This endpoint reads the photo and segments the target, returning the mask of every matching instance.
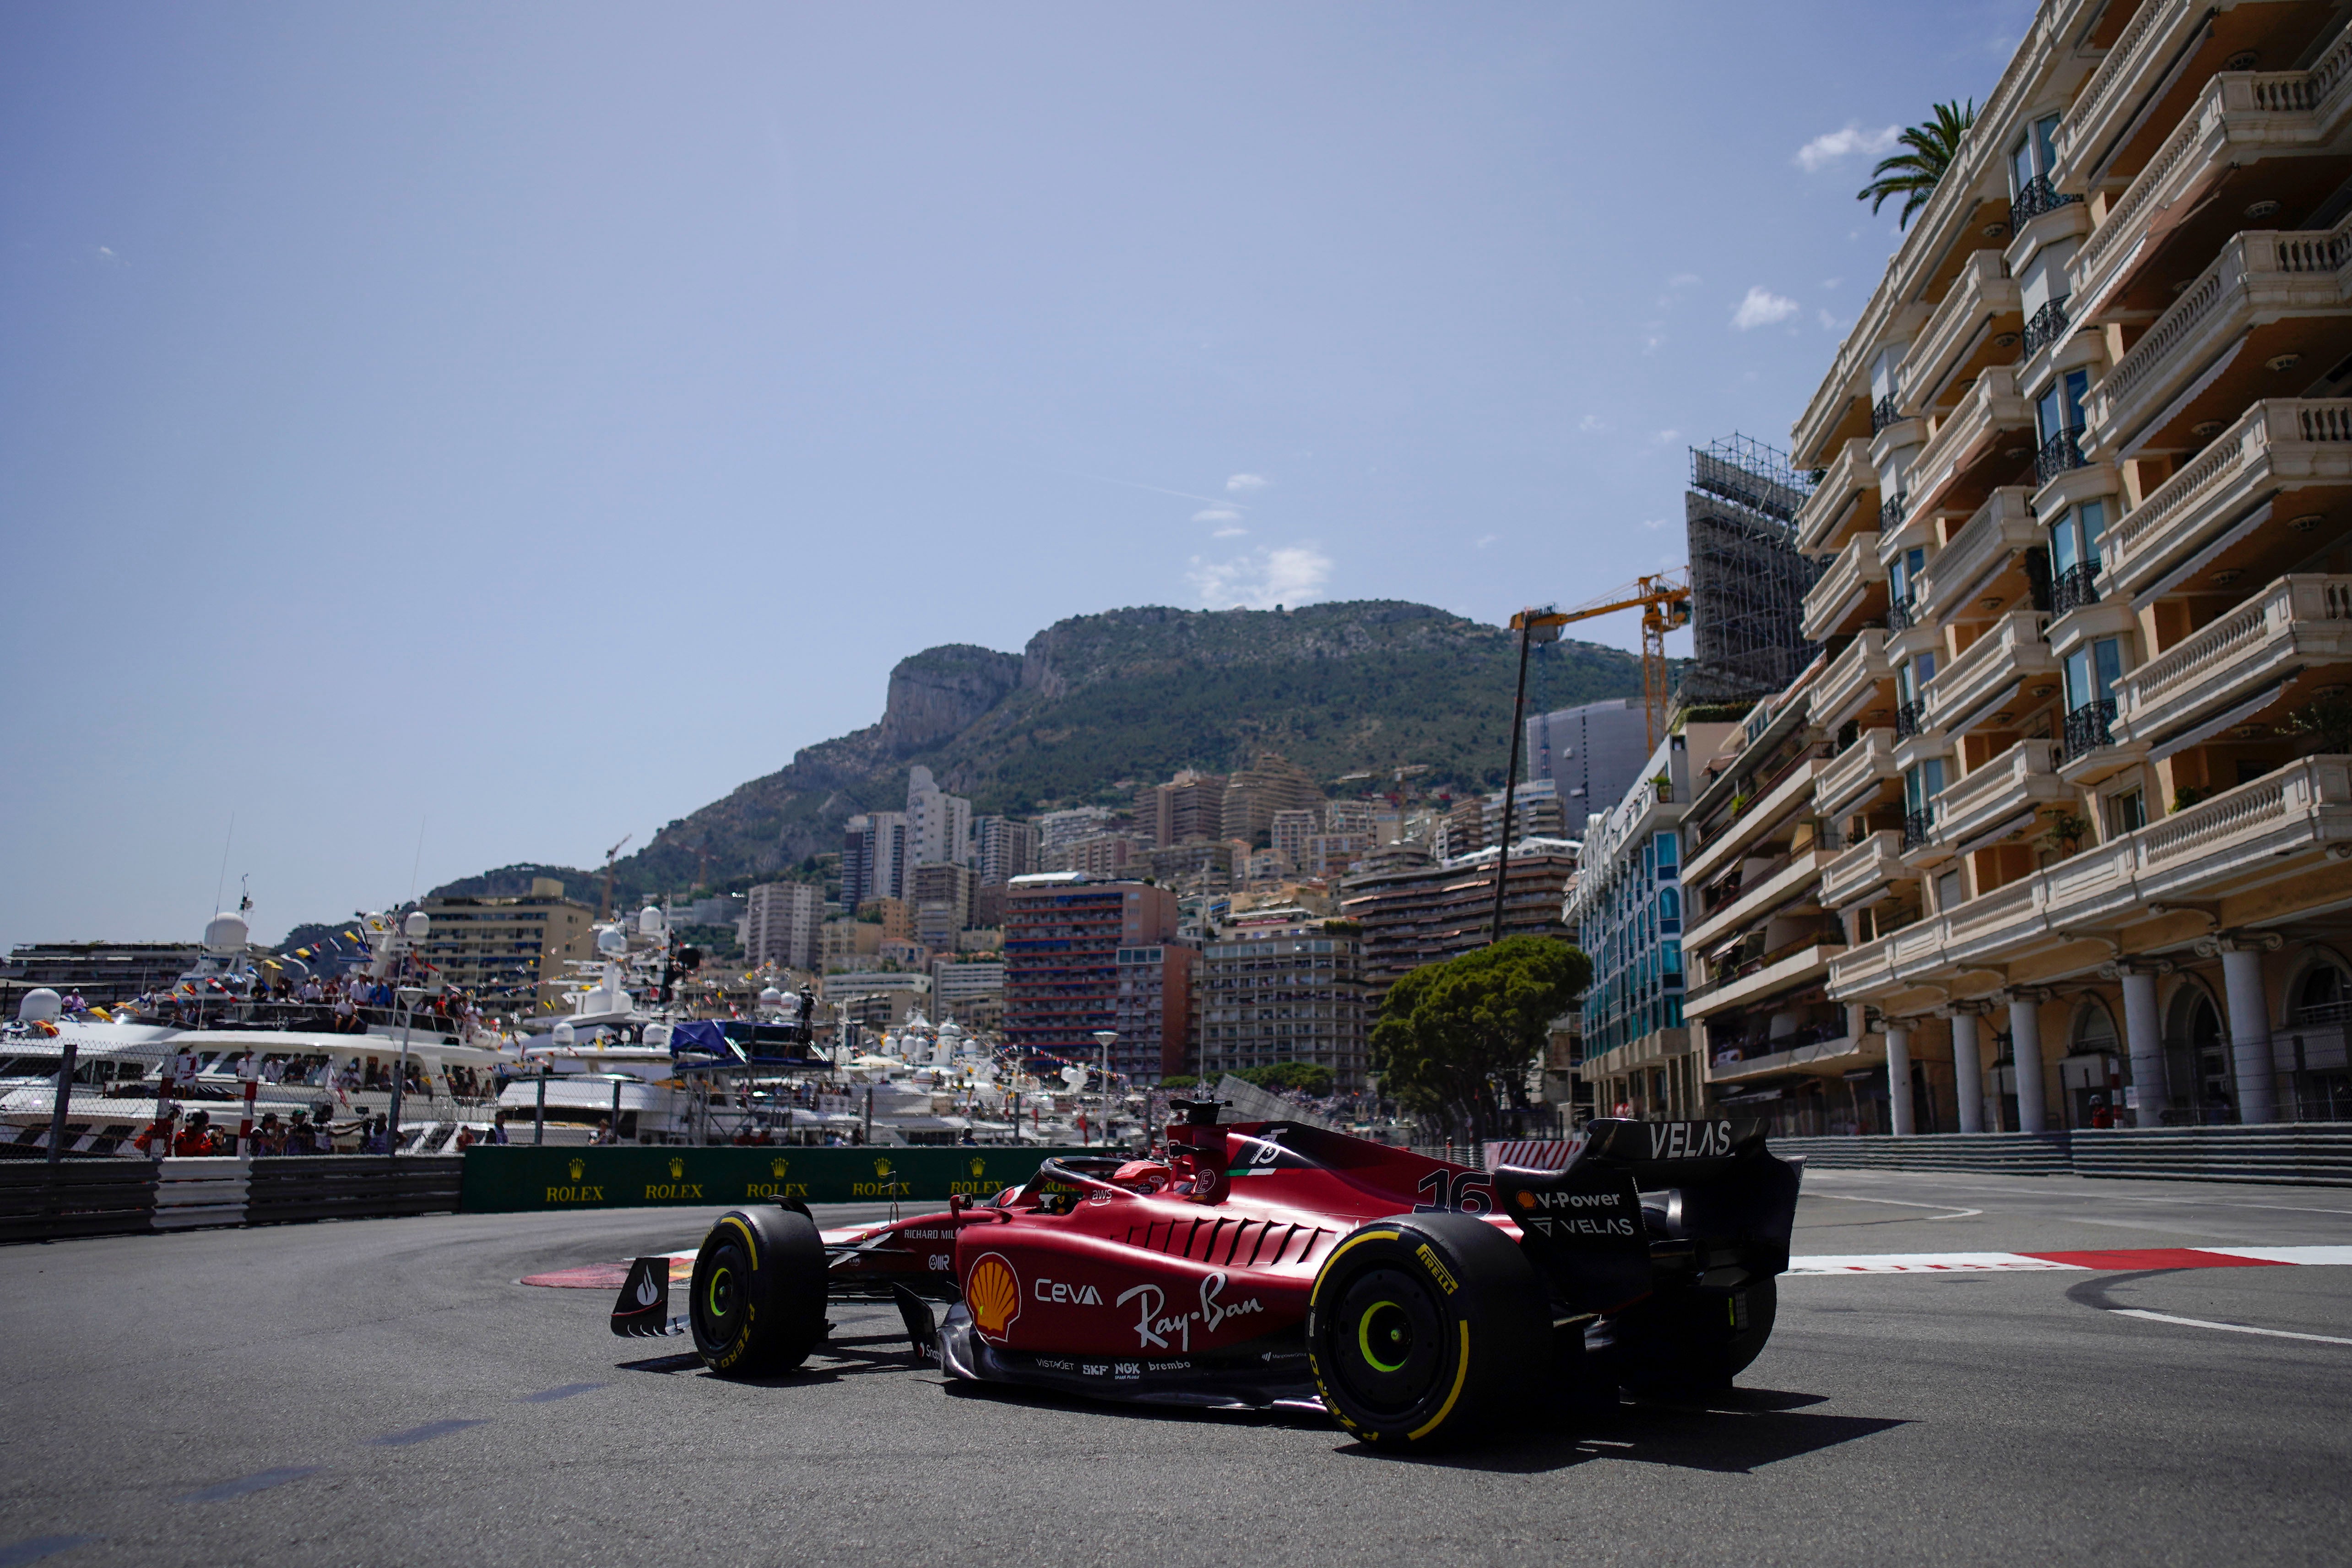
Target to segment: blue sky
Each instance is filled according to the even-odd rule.
[[[1117,606],[1413,597],[1494,621],[1528,601],[1575,601],[1679,559],[1685,447],[1738,429],[1781,443],[1895,241],[1853,196],[1888,127],[1991,88],[2032,6],[1955,5],[530,5],[0,6],[0,510],[12,608],[0,627],[15,721],[0,776],[0,940],[188,937],[249,872],[260,936],[514,859],[585,863],[878,713],[892,663],[942,641],[1013,648],[1057,617]]]

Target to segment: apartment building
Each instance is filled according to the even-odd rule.
[[[1188,1029],[1192,950],[1177,941],[1178,900],[1171,889],[1137,882],[1097,880],[1074,872],[1037,874],[1014,879],[1006,889],[1003,1035],[1016,1051],[1091,1061],[1098,1058],[1095,1031],[1117,1030],[1112,1068],[1147,1084],[1181,1068]]]
[[[971,924],[975,879],[971,868],[956,861],[919,863],[913,868],[910,889],[914,934],[930,947],[952,950],[956,934]]]
[[[854,816],[845,822],[841,869],[843,908],[854,911],[871,900],[881,898],[899,899],[905,897],[907,872],[911,863],[908,819],[905,813],[869,813]]]
[[[777,963],[794,970],[815,970],[822,956],[824,900],[822,888],[796,881],[754,886],[746,899],[741,940],[748,964]]]
[[[1036,871],[1040,837],[1037,826],[998,816],[980,817],[974,826],[975,855],[978,884],[982,887],[1001,887],[1013,878]]]
[[[877,957],[884,932],[879,923],[852,920],[825,921],[821,929],[819,960],[825,973],[834,973],[862,969],[867,966],[863,961]]]
[[[535,996],[541,1010],[561,1010],[562,994],[575,981],[571,963],[594,958],[594,910],[585,903],[565,898],[562,882],[540,878],[529,896],[425,898],[418,905],[430,918],[430,934],[418,951],[446,983],[489,998]]]
[[[941,1019],[951,1017],[968,1026],[993,1027],[1001,1024],[1003,1007],[1006,968],[1001,955],[984,956],[937,956],[929,963],[933,993]]]
[[[910,770],[906,816],[908,826],[908,853],[913,864],[940,863],[969,864],[974,858],[971,801],[941,791],[929,768],[919,764]]]
[[[1568,820],[1580,825],[1587,815],[1610,813],[1640,776],[1648,746],[1648,716],[1640,698],[1615,699],[1529,717],[1525,722],[1525,746],[1529,779],[1551,782]]]
[[[1292,1061],[1330,1068],[1342,1092],[1367,1087],[1370,1012],[1365,994],[1360,932],[1349,921],[1334,921],[1294,907],[1238,914],[1201,952],[1199,1072],[1210,1082],[1227,1072]]]
[[[1226,775],[1202,773],[1188,769],[1179,771],[1169,783],[1144,790],[1138,803],[1139,820],[1150,827],[1153,847],[1160,849],[1223,837],[1223,813],[1224,794],[1230,781]]]
[[[1709,1114],[1705,1057],[1694,1049],[1684,1013],[1686,976],[1682,935],[1686,912],[1679,827],[1692,800],[1693,756],[1707,759],[1734,726],[1700,723],[1672,732],[1635,771],[1639,778],[1606,815],[1593,815],[1587,823],[1578,873],[1565,902],[1564,918],[1593,967],[1580,1011],[1578,1075],[1591,1087],[1596,1113],[1619,1113],[1649,1119],[1684,1119]]]
[[[1318,833],[1321,826],[1321,812],[1306,809],[1294,809],[1274,812],[1269,826],[1269,846],[1284,862],[1295,869],[1306,864],[1307,839]]]
[[[1496,896],[1496,850],[1488,849],[1439,866],[1410,868],[1349,878],[1341,883],[1340,913],[1362,927],[1361,964],[1368,1003],[1376,1005],[1390,985],[1415,968],[1484,946],[1490,940]],[[1562,840],[1522,840],[1510,855],[1504,891],[1504,935],[1534,934],[1568,939],[1561,917],[1565,889],[1578,869],[1578,846]]]
[[[1221,832],[1225,837],[1244,839],[1255,847],[1266,841],[1276,811],[1319,809],[1323,803],[1322,790],[1313,776],[1275,753],[1262,753],[1252,767],[1229,775],[1221,810]]]
[[[2345,1102],[2344,1015],[2352,996],[2352,23],[2337,6],[2275,0],[2048,0],[1793,429],[1796,462],[1823,476],[1797,518],[1800,546],[1825,564],[1806,605],[1804,636],[1824,645],[1803,721],[1833,754],[1815,761],[1810,817],[1838,833],[1817,894],[1847,937],[1825,965],[1824,1000],[1880,1032],[1894,1131],[2083,1126],[2098,1097],[2142,1124],[2280,1121]]]

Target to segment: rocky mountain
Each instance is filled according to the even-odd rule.
[[[1398,601],[1361,601],[1270,611],[1200,612],[1149,605],[1068,618],[1035,635],[1019,656],[962,644],[930,648],[907,658],[891,673],[885,712],[875,725],[802,750],[786,766],[662,827],[646,847],[617,863],[616,889],[629,899],[697,884],[732,887],[790,873],[811,857],[839,848],[843,822],[861,810],[903,808],[908,768],[926,763],[948,790],[972,797],[975,812],[1024,815],[1062,805],[1118,801],[1185,766],[1225,772],[1274,750],[1323,778],[1427,763],[1424,787],[1498,788],[1507,763],[1515,654],[1509,632],[1425,605]],[[1639,659],[1620,650],[1569,640],[1540,648],[1529,679],[1529,712],[1640,692]],[[534,875],[563,878],[575,896],[596,897],[603,871],[518,864],[436,889],[443,894],[523,892]]]

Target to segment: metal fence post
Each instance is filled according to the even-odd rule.
[[[63,1044],[47,1151],[47,1163],[53,1165],[60,1163],[77,1055],[77,1044],[68,1037]]]
[[[533,1145],[542,1145],[544,1141],[545,1111],[545,1097],[548,1077],[544,1068],[538,1079]]]

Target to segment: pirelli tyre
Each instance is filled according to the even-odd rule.
[[[823,1244],[809,1216],[778,1207],[730,1210],[715,1224],[698,1252],[690,1285],[688,1324],[696,1349],[707,1367],[725,1376],[746,1377],[783,1373],[800,1365],[825,1333],[826,1269]]]
[[[1549,1315],[1542,1285],[1519,1247],[1499,1229],[1466,1214],[1403,1215],[1360,1227],[1332,1250],[1318,1271],[1307,1319],[1307,1344],[1318,1393],[1329,1413],[1359,1440],[1386,1446],[1429,1445],[1454,1439],[1517,1414],[1528,1391],[1544,1385],[1549,1363]]]

